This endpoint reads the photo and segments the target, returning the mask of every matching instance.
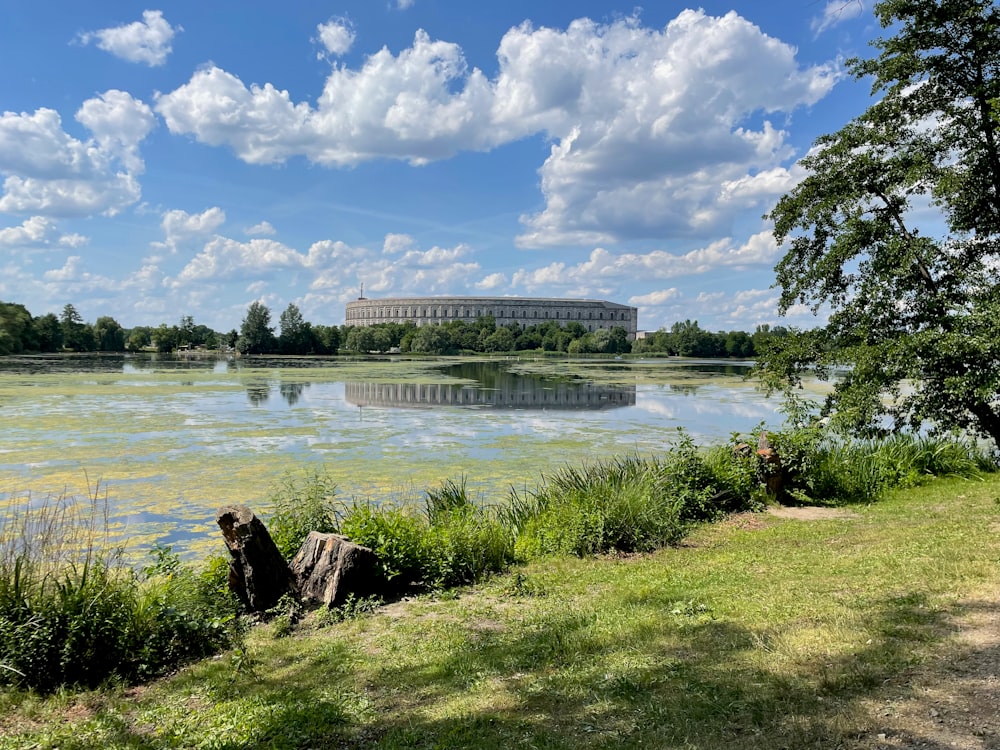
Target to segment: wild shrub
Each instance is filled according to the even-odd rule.
[[[492,573],[504,570],[513,559],[513,537],[510,529],[491,513],[467,500],[455,501],[461,495],[453,494],[444,502],[429,499],[423,516],[411,508],[356,502],[344,510],[338,531],[355,542],[373,549],[380,564],[385,581],[394,593],[418,589],[435,589],[475,582]],[[462,488],[465,482],[445,484],[452,488]]]
[[[712,483],[717,489],[715,504],[716,512],[731,512],[745,510],[761,510],[767,503],[767,493],[759,478],[758,460],[752,451],[738,451],[733,448],[744,441],[734,434],[731,444],[714,445],[704,451],[703,458],[705,465],[712,476]]]
[[[583,555],[614,551],[646,551],[677,542],[684,534],[688,522],[711,515],[711,498],[715,493],[712,474],[689,442],[681,440],[676,451],[665,457],[643,458],[633,455],[611,458],[580,467],[566,467],[544,478],[539,487],[523,496],[513,491],[512,504],[520,509],[514,514],[518,518],[517,553],[524,557],[568,553]]]
[[[314,472],[303,475],[286,474],[272,491],[268,500],[270,511],[269,519],[266,524],[271,536],[282,555],[287,559],[292,558],[298,551],[310,531],[326,533],[336,532],[338,525],[338,505],[335,499],[336,485],[329,476],[321,472]]]
[[[345,509],[338,530],[354,542],[372,549],[378,559],[385,582],[394,591],[401,592],[427,582],[429,573],[433,574],[436,569],[426,543],[427,527],[426,519],[406,509],[362,501],[356,501]]]
[[[436,587],[446,587],[476,582],[491,574],[504,571],[514,561],[514,539],[511,529],[484,509],[472,505],[437,513],[426,534],[427,558],[433,561],[433,569],[426,572],[427,579]]]
[[[0,680],[46,692],[63,685],[92,687],[110,679],[132,682],[158,675],[188,660],[204,656],[230,644],[233,631],[228,627],[233,613],[221,614],[226,604],[215,601],[198,576],[183,568],[167,549],[145,574],[126,563],[120,550],[108,543],[106,501],[102,505],[95,491],[88,504],[77,504],[72,498],[58,497],[35,502],[29,497],[9,505],[0,526]]]
[[[344,603],[336,607],[323,607],[316,613],[316,628],[323,628],[338,623],[366,616],[375,613],[383,603],[381,599],[370,597],[357,597],[353,594],[349,594]]]
[[[827,432],[817,426],[803,429],[768,433],[780,456],[787,479],[787,491],[790,497],[801,502],[819,502],[831,504],[874,501],[893,488],[917,486],[934,476],[975,477],[983,472],[996,470],[991,457],[975,445],[959,439],[900,433],[876,439],[857,439]]]

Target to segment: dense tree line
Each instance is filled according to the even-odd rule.
[[[625,328],[617,327],[589,332],[577,321],[561,326],[553,320],[523,328],[516,324],[498,326],[493,316],[484,316],[472,322],[453,321],[439,325],[417,327],[413,324],[387,323],[365,327],[316,325],[305,320],[296,304],[289,304],[274,324],[270,309],[261,302],[252,302],[238,329],[220,333],[194,321],[193,316],[182,316],[178,323],[124,328],[112,317],[102,316],[93,325],[84,321],[73,305],[67,303],[59,317],[51,313],[35,318],[22,304],[0,302],[0,355],[28,352],[155,351],[162,353],[194,349],[234,351],[247,355],[332,355],[341,351],[352,353],[386,353],[392,351],[433,354],[483,353],[527,351],[559,352],[571,354],[621,354],[630,352],[692,357],[754,357],[766,339],[787,334],[786,329],[759,326],[753,334],[737,331],[711,333],[701,328],[696,321],[679,322],[635,342],[629,341]]]
[[[702,329],[696,321],[685,320],[673,324],[669,330],[661,329],[635,342],[633,349],[635,353],[663,354],[671,356],[713,358],[755,358],[765,347],[767,342],[787,336],[789,332],[786,328],[779,326],[772,328],[767,325],[759,325],[753,334],[742,331],[712,332]]]
[[[34,352],[57,352],[67,350],[77,352],[100,351],[125,351],[125,331],[113,318],[105,316],[98,318],[94,324],[86,323],[72,304],[66,304],[59,316],[50,313],[34,318],[23,304],[0,302],[0,355]]]
[[[435,354],[457,354],[463,352],[481,352],[548,351],[574,354],[591,353],[625,353],[631,351],[631,343],[624,328],[588,332],[580,323],[572,322],[562,328],[555,320],[522,328],[516,323],[498,327],[493,316],[483,316],[473,322],[452,321],[439,325],[417,327],[411,323],[402,324],[388,323],[364,327],[346,326],[343,332],[343,350],[354,352],[387,352],[393,350],[404,352]]]

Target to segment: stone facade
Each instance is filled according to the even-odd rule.
[[[418,326],[461,320],[472,323],[479,317],[492,315],[499,327],[514,323],[523,328],[553,320],[564,326],[571,322],[579,322],[588,332],[620,326],[626,330],[629,340],[635,340],[637,325],[637,308],[602,300],[542,298],[490,297],[399,297],[395,298],[370,299],[363,298],[347,303],[346,325],[366,326],[382,323],[413,323]]]

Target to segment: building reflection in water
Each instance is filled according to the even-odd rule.
[[[360,382],[345,382],[345,396],[347,401],[357,406],[409,407],[433,406],[456,406],[528,409],[603,410],[636,405],[636,391],[634,386],[601,385],[589,383],[568,383],[527,378],[511,378],[488,389],[469,385]]]

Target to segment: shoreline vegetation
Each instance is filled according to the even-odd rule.
[[[810,615],[801,602],[752,603],[758,622],[749,625],[739,607],[684,581],[707,574],[698,545],[714,547],[737,528],[765,528],[783,538],[778,547],[732,549],[755,560],[736,570],[720,549],[718,563],[750,587],[736,598],[745,602],[756,585],[753,570],[770,570],[767,586],[782,586],[779,564],[796,577],[802,565],[824,580],[818,591],[842,585],[821,568],[838,565],[808,532],[799,538],[760,512],[776,501],[766,488],[773,465],[733,443],[756,444],[763,429],[727,444],[699,447],[682,431],[670,449],[656,456],[620,455],[582,466],[566,466],[506,498],[469,497],[464,476],[426,490],[422,507],[343,502],[323,474],[287,475],[260,513],[284,555],[290,558],[309,530],[339,532],[373,549],[397,596],[386,602],[353,599],[341,608],[308,612],[292,600],[281,603],[253,629],[224,585],[228,560],[218,556],[199,566],[186,565],[168,548],[156,547],[144,568],[128,565],[117,550],[102,546],[99,491],[81,505],[69,498],[25,499],[8,510],[0,552],[0,714],[0,747],[307,747],[323,744],[402,746],[569,745],[570,726],[592,726],[592,746],[615,746],[614,736],[652,737],[652,727],[670,725],[674,744],[683,745],[681,733],[721,747],[739,724],[768,737],[781,722],[765,714],[749,683],[763,680],[762,697],[801,713],[789,737],[827,737],[831,727],[813,723],[806,708],[825,694],[857,703],[883,679],[911,667],[908,660],[942,641],[941,623],[958,580],[995,581],[995,555],[989,566],[972,551],[974,574],[951,564],[954,539],[924,522],[920,514],[943,516],[964,529],[976,523],[952,518],[968,511],[932,509],[926,500],[961,478],[985,516],[997,510],[981,493],[996,486],[994,457],[965,442],[927,437],[846,440],[813,425],[766,435],[781,458],[783,504],[845,508],[864,518],[868,542],[837,534],[835,548],[880,568],[866,584],[852,571],[846,589]],[[906,585],[880,580],[890,559],[864,548],[872,544],[929,545],[917,558],[949,559],[935,590],[923,590],[906,570]],[[798,675],[794,650],[778,632],[814,615],[818,621],[793,637],[832,641],[837,665],[822,677]],[[874,648],[827,618],[862,617],[862,599],[882,613],[884,623],[866,623],[859,632],[889,628]],[[723,711],[710,721],[649,702],[688,681],[698,711]],[[743,673],[719,695],[706,647],[730,653]],[[435,643],[416,643],[412,610],[445,612],[463,600],[481,616],[434,614],[427,625]],[[345,676],[321,687],[310,676],[309,699],[298,699],[301,662]],[[602,579],[599,591],[630,590],[630,601],[572,587],[592,575]],[[905,529],[878,528],[895,513],[922,530],[898,542]],[[176,712],[190,702],[208,707],[204,726]],[[396,699],[415,723],[409,728],[383,716]],[[416,720],[414,698],[444,713],[425,724]],[[388,676],[422,656],[430,660],[412,674]],[[63,712],[81,699],[94,705],[68,721]],[[386,644],[363,646],[369,627],[385,634]],[[374,648],[373,664],[360,668],[356,648]],[[582,714],[559,718],[559,701],[575,704]],[[381,686],[370,697],[355,679],[371,679]],[[675,656],[647,653],[662,638]],[[617,719],[606,709],[623,701],[630,708]],[[809,557],[793,561],[797,546],[810,547]],[[250,718],[235,726],[230,711]],[[148,681],[179,670],[165,682]],[[526,620],[513,613],[524,603]]]
[[[236,353],[242,355],[313,355],[410,353],[434,355],[481,354],[637,354],[641,355],[747,359],[758,355],[774,341],[787,337],[791,331],[781,326],[758,325],[752,334],[744,331],[706,331],[695,321],[687,320],[646,333],[645,337],[631,342],[624,327],[616,326],[589,332],[578,321],[552,320],[526,326],[515,322],[500,326],[492,315],[419,327],[412,323],[381,323],[368,326],[314,324],[305,320],[298,307],[290,303],[273,326],[270,308],[259,302],[251,303],[238,331],[218,332],[186,315],[176,324],[125,328],[112,317],[102,316],[93,324],[86,322],[72,304],[66,304],[58,317],[52,312],[35,318],[23,304],[0,301],[0,356],[36,353],[133,353],[148,352],[190,354],[196,352]]]

